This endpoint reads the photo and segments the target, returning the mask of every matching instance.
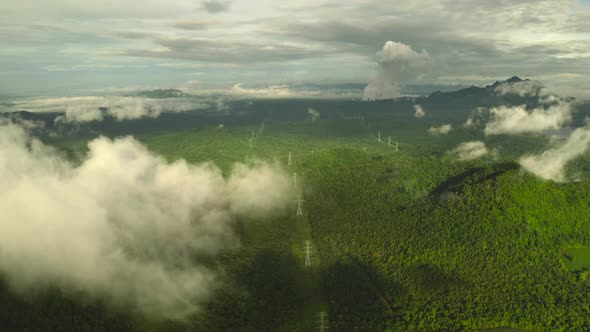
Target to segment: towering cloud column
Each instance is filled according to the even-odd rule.
[[[427,51],[416,52],[411,46],[402,43],[391,41],[387,41],[384,45],[382,50],[376,53],[377,58],[378,70],[376,75],[368,84],[364,90],[363,100],[374,100],[395,98],[400,96],[400,87],[408,81],[417,77],[427,69],[431,63],[431,57]]]

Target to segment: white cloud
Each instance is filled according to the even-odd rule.
[[[475,127],[475,123],[472,117],[470,117],[463,125],[464,128],[471,128]]]
[[[550,149],[538,155],[528,155],[520,158],[519,162],[522,167],[528,171],[544,179],[553,180],[559,182],[567,181],[564,172],[564,167],[572,160],[584,153],[588,148],[590,141],[590,128],[579,128],[572,132],[564,144],[558,147]]]
[[[32,112],[45,112],[66,113],[57,121],[74,122],[81,122],[102,121],[106,115],[111,116],[118,120],[136,119],[146,117],[156,118],[163,112],[182,112],[207,108],[209,105],[200,101],[183,98],[166,98],[158,99],[135,97],[117,97],[85,96],[83,97],[70,97],[50,98],[26,100],[18,102],[10,109],[17,110],[24,110]]]
[[[431,62],[431,58],[428,52],[424,50],[417,52],[413,50],[411,46],[402,43],[391,41],[387,41],[384,45],[382,50],[377,53],[378,72],[376,77],[372,79],[365,88],[363,99],[368,100],[390,99],[400,96],[400,86],[409,80],[415,78],[429,66]]]
[[[228,93],[235,96],[242,97],[270,98],[284,98],[295,97],[299,95],[295,91],[291,90],[289,86],[285,84],[279,85],[272,85],[267,87],[253,88],[248,88],[242,87],[242,85],[238,83],[231,88]]]
[[[51,284],[96,298],[103,298],[114,304],[150,315],[181,318],[197,309],[219,282],[215,271],[199,262],[195,257],[213,257],[222,250],[236,247],[238,242],[232,229],[235,218],[267,216],[292,203],[289,178],[275,165],[261,164],[250,166],[237,164],[228,179],[212,164],[191,165],[182,160],[170,163],[151,153],[131,137],[113,140],[98,138],[89,143],[88,157],[77,167],[60,158],[53,150],[28,136],[22,128],[3,121],[0,131],[0,270],[14,288],[21,292]]]
[[[506,106],[502,106],[490,109],[489,112],[491,117],[490,121],[486,123],[484,131],[486,135],[510,134],[534,133],[549,130],[559,129],[564,124],[571,120],[572,106],[570,103],[560,102],[547,107],[540,107],[528,111],[524,105],[511,107]]]
[[[312,108],[308,108],[308,114],[310,114],[312,121],[313,122],[317,122],[315,121],[319,120],[321,115],[320,112]]]
[[[428,130],[429,132],[430,133],[434,135],[441,135],[448,134],[452,129],[452,125],[450,124],[444,124],[438,127],[432,127]]]
[[[495,89],[495,93],[502,95],[514,94],[522,96],[544,96],[549,95],[549,92],[541,82],[533,80],[524,80],[519,82],[504,82],[498,85]]]
[[[414,116],[414,117],[419,118],[423,118],[426,114],[423,109],[421,105],[414,105],[413,107],[415,111]]]
[[[470,160],[479,158],[485,156],[489,152],[484,142],[480,141],[474,141],[470,142],[466,142],[459,144],[456,148],[451,151],[451,153],[457,154],[461,160]]]

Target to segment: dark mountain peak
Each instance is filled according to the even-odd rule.
[[[524,80],[517,76],[513,76],[508,79],[504,81],[497,81],[490,85],[486,86],[486,88],[489,88],[494,89],[500,85],[502,84],[509,83],[518,83],[528,81],[528,79],[524,79]]]
[[[512,83],[525,81],[523,80],[517,76],[512,76],[512,77],[505,81],[505,82]]]
[[[440,90],[439,90],[432,92],[429,96],[429,97],[434,96],[442,95],[444,93]]]

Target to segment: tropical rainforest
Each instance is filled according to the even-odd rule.
[[[491,86],[430,94],[426,97],[367,102],[357,101],[296,99],[292,100],[255,99],[233,101],[225,111],[200,111],[162,115],[157,119],[119,121],[107,117],[101,122],[70,126],[54,121],[56,114],[11,113],[7,119],[45,123],[32,134],[74,165],[82,163],[89,153],[88,141],[100,136],[114,138],[133,134],[148,150],[170,162],[184,160],[189,163],[212,162],[227,176],[236,162],[255,163],[261,160],[276,163],[293,181],[292,202],[285,211],[255,221],[240,219],[234,226],[240,246],[227,248],[204,264],[219,272],[220,286],[190,314],[180,319],[147,315],[101,298],[55,285],[25,291],[12,288],[4,278],[0,286],[0,331],[311,331],[322,326],[338,331],[590,331],[590,188],[587,152],[575,157],[563,170],[565,178],[555,181],[526,170],[519,159],[521,155],[541,153],[551,141],[547,136],[524,133],[485,135],[481,128],[463,125],[478,106],[490,108],[505,105],[539,107],[540,99],[516,95],[500,96],[490,93],[499,83]],[[455,147],[465,141],[483,141],[489,152],[475,158],[458,156]],[[571,128],[582,127],[588,107],[582,103],[576,106]],[[445,134],[428,129],[449,122],[453,129]],[[424,108],[426,117],[414,116],[413,104]],[[150,93],[155,96],[173,92],[160,90]]]

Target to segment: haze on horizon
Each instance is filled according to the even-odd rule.
[[[515,75],[541,81],[548,86],[561,89],[571,94],[585,96],[590,87],[584,79],[590,71],[587,42],[590,35],[590,13],[588,2],[580,0],[545,1],[405,1],[394,4],[372,0],[339,2],[299,0],[289,2],[230,0],[113,1],[109,0],[93,3],[64,0],[26,0],[0,2],[0,37],[4,44],[0,51],[0,95],[78,94],[153,88],[177,88],[190,92],[225,91],[254,95],[288,97],[294,94],[290,87],[298,84],[315,91],[313,95],[330,94],[361,97],[362,91],[350,89],[351,85],[375,82],[388,88],[390,83],[380,81],[381,72],[393,73],[409,84],[435,86],[485,84]],[[402,65],[413,69],[409,75],[395,67],[400,54],[418,55],[420,62],[404,58]],[[395,53],[386,50],[388,40],[395,44]]]

